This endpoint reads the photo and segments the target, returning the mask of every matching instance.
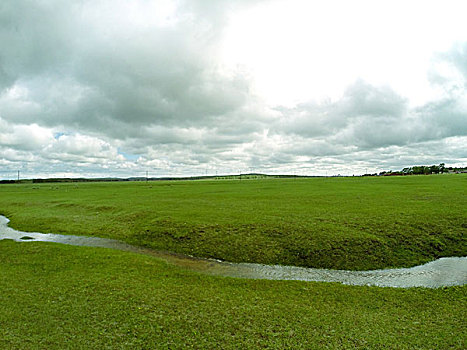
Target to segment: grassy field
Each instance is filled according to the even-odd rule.
[[[465,256],[467,252],[467,222],[466,218],[467,198],[467,175],[439,175],[427,176],[363,178],[334,178],[194,181],[39,184],[9,184],[0,186],[0,213],[11,219],[11,226],[20,230],[97,236],[115,238],[137,245],[237,262],[252,262],[359,270],[417,265],[443,256]]]
[[[76,247],[47,243],[20,243],[0,240],[0,349],[166,349],[196,348],[215,349],[265,348],[290,349],[310,348],[465,349],[467,345],[465,335],[467,286],[436,289],[401,289],[347,286],[327,283],[245,280],[206,276],[183,270],[151,257],[97,248]]]
[[[0,242],[0,349],[87,349],[218,348],[227,349],[250,348],[323,348],[466,349],[465,338],[467,286],[432,289],[417,288],[403,289],[347,286],[338,284],[288,281],[246,280],[202,275],[173,266],[153,257],[106,249],[68,246],[50,243],[21,243],[5,240]],[[11,226],[21,230],[111,237],[150,247],[230,260],[356,269],[414,265],[441,256],[466,255],[466,176],[462,175],[393,178],[279,179],[240,181],[218,181],[130,183],[24,184],[0,186],[0,213],[12,219]]]

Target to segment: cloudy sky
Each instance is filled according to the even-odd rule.
[[[0,8],[0,179],[15,178],[19,169],[22,177],[84,176],[89,177],[114,176],[162,176],[171,175],[232,174],[240,172],[291,173],[302,175],[360,174],[424,164],[467,165],[467,1],[459,1],[263,0],[1,0]]]

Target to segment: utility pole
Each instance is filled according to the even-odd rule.
[[[148,180],[148,172],[146,169],[146,183]]]
[[[20,172],[18,169],[18,173],[17,177],[18,183],[20,179]]]

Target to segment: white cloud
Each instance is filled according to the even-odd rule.
[[[452,0],[445,3],[415,1],[411,2],[333,1],[322,3],[296,0],[288,1],[173,1],[169,0],[137,1],[112,0],[35,2],[19,0],[6,0],[0,7],[0,39],[3,49],[0,54],[0,177],[20,169],[31,177],[64,174],[80,176],[130,176],[152,171],[157,175],[199,175],[204,173],[250,171],[315,173],[358,173],[367,168],[401,167],[418,163],[440,161],[458,163],[466,160],[461,146],[467,134],[467,22],[463,21],[463,2]]]
[[[4,146],[13,147],[18,150],[39,151],[45,146],[53,140],[53,135],[51,131],[41,127],[36,124],[24,125],[18,125],[10,124],[0,118],[0,146]]]
[[[46,147],[44,149],[42,153],[44,157],[55,159],[90,161],[101,161],[124,160],[124,157],[118,153],[117,148],[102,140],[97,138],[85,135],[76,134],[74,135],[62,135],[58,137]]]

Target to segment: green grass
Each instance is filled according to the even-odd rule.
[[[0,212],[11,219],[11,226],[21,230],[97,236],[120,239],[136,245],[238,262],[253,262],[359,270],[417,265],[443,256],[465,256],[467,251],[466,235],[467,175],[435,175],[429,176],[362,178],[269,179],[242,181],[230,180],[150,182],[36,184],[0,185]]]
[[[465,338],[467,286],[435,289],[412,288],[404,289],[346,286],[338,284],[289,281],[243,280],[202,275],[173,266],[153,257],[96,248],[76,247],[47,243],[0,241],[0,349],[43,349],[262,348],[323,348],[466,349]],[[21,230],[111,237],[150,247],[228,260],[358,269],[413,265],[442,256],[466,255],[466,175],[461,175],[387,178],[291,179],[133,183],[25,184],[0,186],[0,212],[11,219],[11,226]]]
[[[151,257],[103,249],[67,246],[50,243],[19,243],[0,240],[0,349],[149,349],[214,348],[231,349],[250,348],[305,349],[322,348],[465,349],[467,345],[465,335],[467,286],[437,289],[401,289],[346,286],[338,284],[282,281],[246,280],[206,276],[183,270]]]

